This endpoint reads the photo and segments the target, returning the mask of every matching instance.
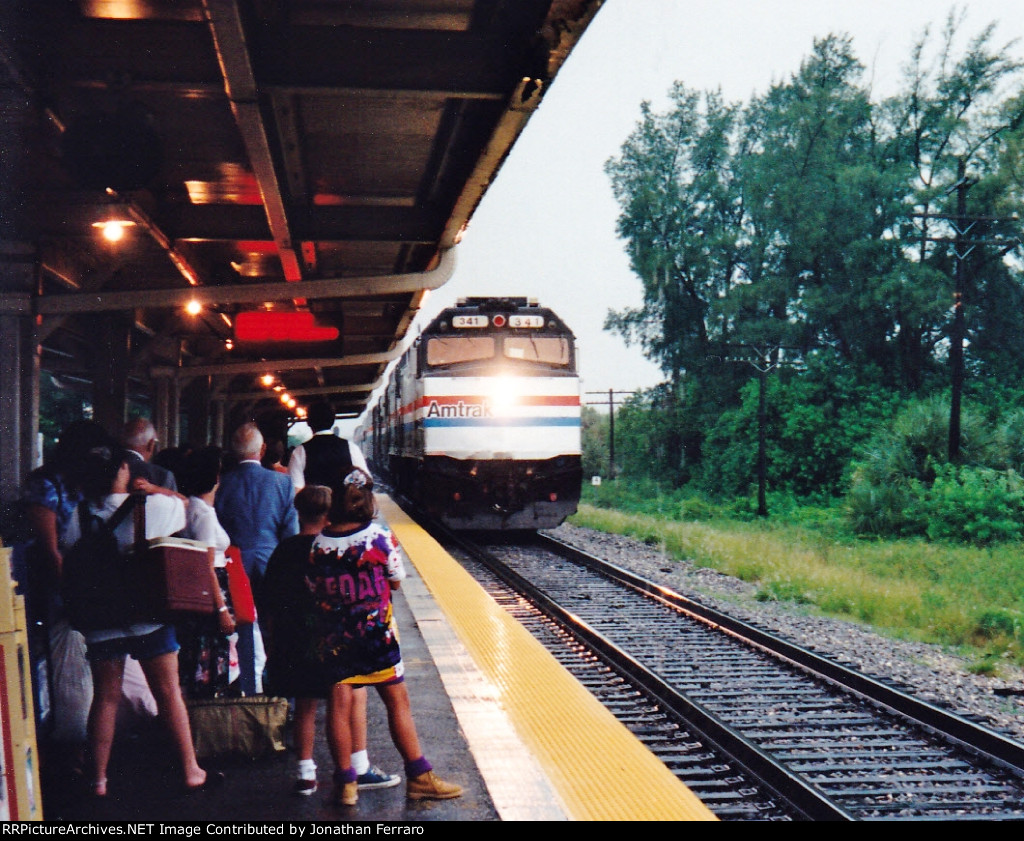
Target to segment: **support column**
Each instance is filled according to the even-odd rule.
[[[22,415],[21,432],[21,451],[26,455],[27,461],[23,466],[26,473],[42,465],[43,456],[39,428],[41,403],[40,398],[41,348],[34,323],[30,321],[26,324],[22,337],[23,341],[21,367],[21,411]]]
[[[166,439],[167,446],[172,447],[180,447],[180,407],[181,385],[177,377],[170,378],[170,385],[168,399],[168,431]]]
[[[170,386],[170,379],[166,377],[158,377],[155,382],[155,400],[152,420],[159,442],[169,442],[169,429],[168,410]]]
[[[27,471],[22,449],[21,364],[21,335],[25,320],[25,316],[0,315],[0,500],[7,503],[17,498],[21,483]]]
[[[127,390],[130,356],[130,336],[129,323],[122,313],[113,313],[96,318],[97,348],[93,366],[94,391],[93,396],[94,419],[113,435],[119,435],[126,421]]]
[[[187,419],[187,444],[204,445],[210,441],[211,432],[210,425],[212,412],[211,397],[211,376],[195,377],[182,391],[181,398],[181,407],[183,416]]]
[[[7,503],[17,498],[26,475],[36,464],[34,457],[36,449],[35,434],[38,429],[38,357],[34,347],[32,317],[19,303],[25,295],[32,292],[34,284],[34,251],[29,244],[5,242],[0,244],[0,502]]]
[[[41,458],[38,445],[39,399],[39,358],[33,343],[33,328],[30,316],[0,315],[0,502],[9,502],[17,498],[25,478],[30,471],[39,465]]]
[[[214,399],[212,408],[213,412],[213,418],[210,443],[222,448],[225,446],[225,426],[226,410],[225,399],[219,396]]]

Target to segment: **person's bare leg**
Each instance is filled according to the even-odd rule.
[[[462,795],[463,790],[460,785],[439,779],[422,753],[411,710],[411,704],[406,686],[403,682],[376,687],[388,711],[389,729],[394,743],[403,757],[407,779],[406,797],[412,800],[430,799],[434,800],[455,798]]]
[[[93,766],[92,789],[97,796],[105,796],[107,792],[107,773],[115,731],[117,714],[121,696],[124,667],[124,658],[117,660],[99,660],[90,662],[93,681],[93,698],[87,721],[87,739]]]
[[[389,728],[393,742],[407,764],[423,756],[411,710],[411,705],[405,682],[376,686],[377,690],[387,709]]]
[[[295,698],[294,735],[297,756],[299,760],[312,760],[315,740],[315,720],[318,702],[317,698]]]
[[[334,801],[337,806],[348,807],[356,805],[358,798],[358,788],[355,771],[351,764],[351,753],[352,745],[351,722],[353,695],[352,687],[338,682],[333,686],[329,696],[327,710],[327,728],[328,740],[335,766],[334,775]]]
[[[327,729],[328,743],[336,770],[345,770],[351,767],[352,734],[351,727],[352,687],[339,683],[332,686],[327,705]]]
[[[176,651],[142,661],[141,665],[150,688],[157,702],[159,716],[168,728],[178,752],[183,772],[184,783],[187,788],[195,788],[203,785],[207,778],[207,772],[199,766],[194,749],[186,706],[182,697],[178,681],[178,658]]]
[[[367,704],[368,694],[365,687],[353,689],[353,697],[350,722],[352,739],[352,752],[356,753],[367,750]]]

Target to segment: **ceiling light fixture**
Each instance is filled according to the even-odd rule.
[[[125,234],[127,228],[136,225],[133,221],[121,219],[109,219],[101,222],[94,222],[93,227],[98,228],[103,237],[109,242],[114,243],[121,241]]]

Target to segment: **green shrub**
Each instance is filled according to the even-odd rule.
[[[981,545],[1020,538],[1024,507],[1024,490],[1019,475],[1007,466],[1015,460],[1012,451],[1024,455],[1024,416],[1010,415],[998,429],[977,414],[965,411],[962,416],[961,457],[964,467],[948,465],[949,408],[946,400],[934,397],[909,403],[886,429],[880,431],[852,466],[846,505],[850,526],[856,533],[889,536],[923,535],[933,540],[959,540]]]
[[[1020,615],[1016,612],[1003,609],[989,609],[981,612],[976,621],[974,633],[977,637],[990,640],[1001,637],[1018,638],[1020,634]]]
[[[1024,534],[1024,481],[1013,471],[999,471],[976,467],[956,467],[947,464],[936,467],[934,480],[929,487],[918,481],[911,482],[912,499],[908,507],[908,523],[914,532],[925,534],[931,540],[961,541],[981,545],[1020,539]]]

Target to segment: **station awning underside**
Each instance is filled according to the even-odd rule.
[[[357,415],[365,406],[425,296],[450,275],[453,247],[518,134],[599,6],[598,0],[73,0],[19,0],[0,13],[0,83],[3,111],[2,164],[0,314],[32,316],[43,369],[68,381],[88,383],[110,347],[109,330],[125,329],[125,371],[141,393],[160,376],[185,382],[204,377],[213,390],[234,401],[261,399],[257,375],[272,372],[300,401],[328,395],[342,414]],[[317,335],[284,342],[281,335],[238,331],[239,320],[263,313],[310,313]],[[130,223],[118,243],[106,242],[98,225],[114,220]],[[183,306],[194,297],[204,308],[190,316]]]

